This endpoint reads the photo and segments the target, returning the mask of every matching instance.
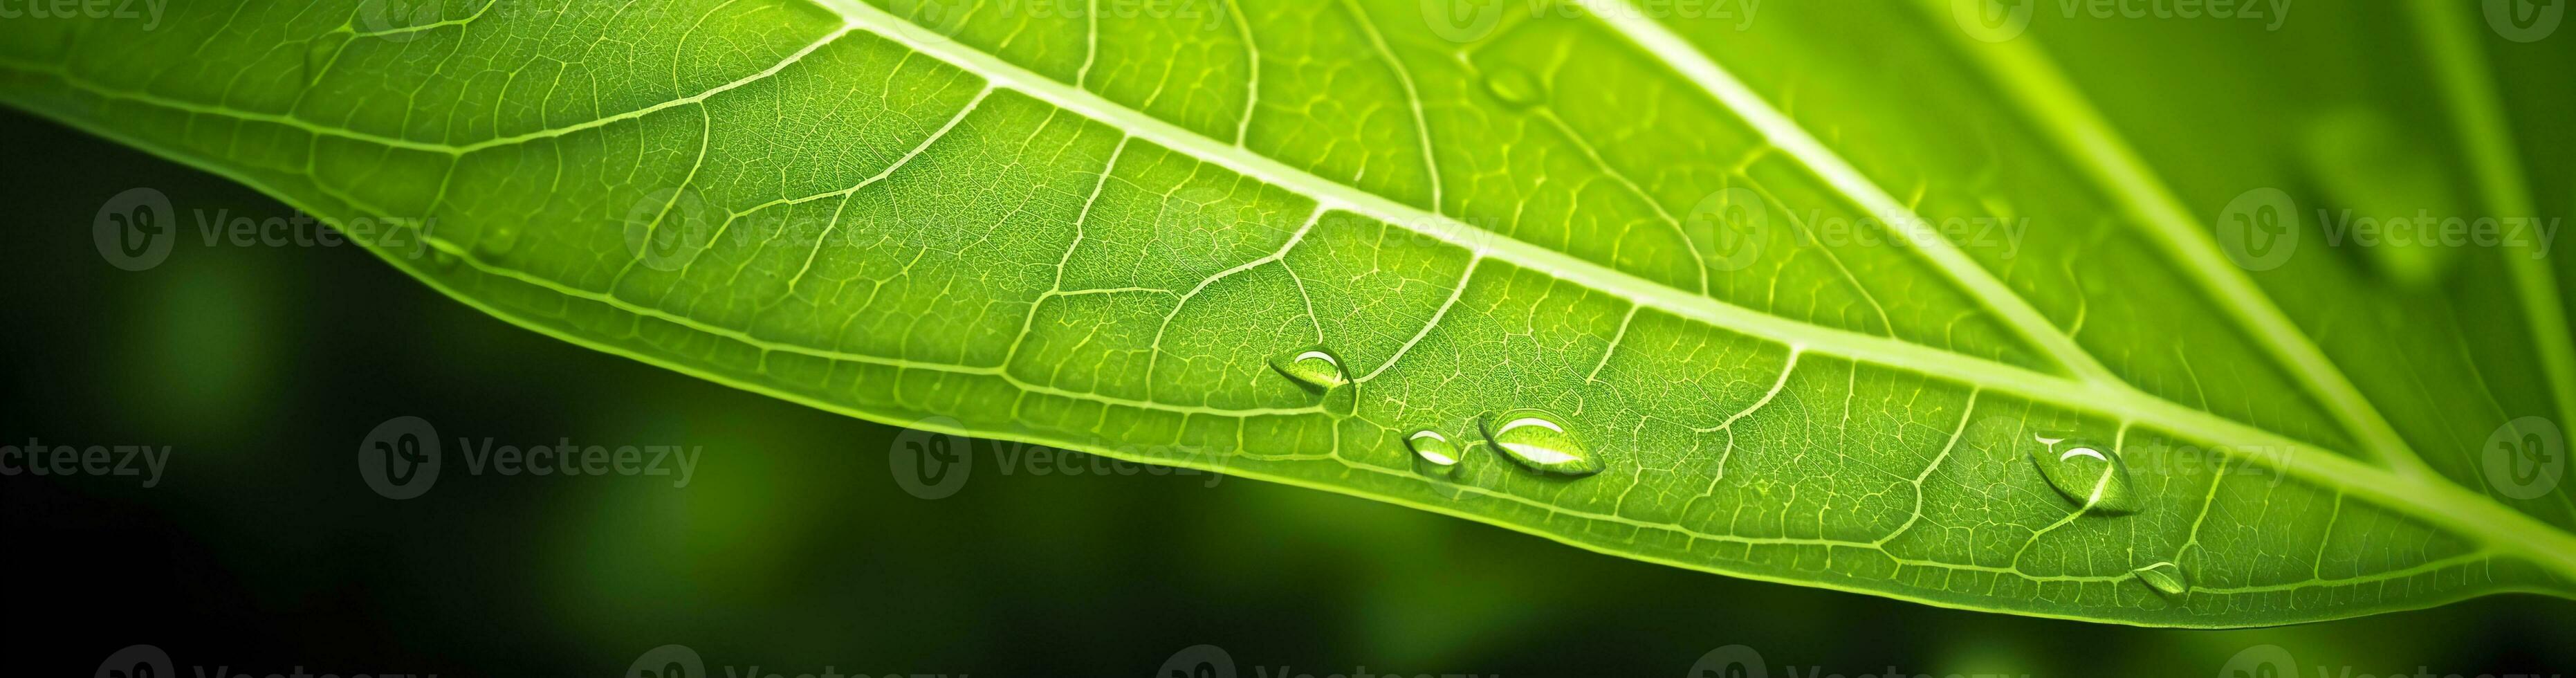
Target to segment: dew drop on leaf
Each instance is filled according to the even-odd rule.
[[[1319,347],[1313,347],[1284,353],[1270,362],[1275,370],[1311,391],[1322,392],[1349,382],[1336,356]]]
[[[2091,511],[2107,514],[2122,514],[2136,511],[2136,504],[2125,467],[2110,447],[2083,441],[2042,436],[2035,439],[2040,445],[2032,449],[2031,457],[2043,476],[2056,491],[2079,506]]]
[[[2132,575],[2160,594],[2167,596],[2179,596],[2189,591],[2189,584],[2182,569],[2172,562],[2159,562],[2132,570]]]
[[[1486,418],[1484,433],[1488,441],[1506,456],[1531,470],[1558,475],[1583,476],[1599,472],[1604,468],[1558,417],[1542,410],[1524,408],[1505,412]]]
[[[1489,92],[1506,103],[1516,106],[1525,106],[1538,102],[1544,94],[1544,89],[1536,77],[1522,69],[1510,66],[1501,66],[1487,74],[1484,83]]]
[[[1421,430],[1408,435],[1405,440],[1407,447],[1423,462],[1434,468],[1441,470],[1452,470],[1460,463],[1461,455],[1456,444],[1445,436],[1435,431]]]
[[[503,223],[495,225],[484,232],[476,242],[476,248],[487,254],[505,254],[513,250],[520,239],[520,229],[514,224]]]

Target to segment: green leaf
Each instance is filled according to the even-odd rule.
[[[0,100],[253,185],[350,233],[391,263],[478,309],[580,344],[852,416],[1323,488],[1491,523],[1634,559],[1973,609],[2147,625],[2230,627],[2338,618],[2512,591],[2576,597],[2576,502],[2559,485],[2576,392],[2564,264],[2535,239],[2434,252],[2337,241],[2334,208],[2460,210],[2469,218],[2565,214],[2570,161],[2515,141],[2562,133],[2570,40],[2515,42],[2491,34],[2468,4],[2414,3],[2412,14],[2316,9],[2289,21],[2134,21],[2042,13],[2032,24],[1980,24],[1979,3],[1924,0],[1860,14],[1840,4],[1417,3],[649,0],[630,3],[320,1],[308,3],[175,3],[168,17],[0,21]],[[2422,164],[2373,173],[2350,159],[2385,156]],[[1501,416],[1555,425],[1486,431]],[[1533,446],[1507,459],[1488,434]]]

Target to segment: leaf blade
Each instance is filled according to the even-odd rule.
[[[454,296],[543,332],[746,388],[882,422],[951,415],[965,422],[939,430],[1044,443],[1330,489],[1477,519],[1620,555],[1763,579],[1821,585],[1961,607],[2134,623],[2216,626],[2273,623],[2431,604],[2492,591],[2563,591],[2565,535],[2464,490],[2417,482],[2219,414],[2009,361],[1728,303],[1626,266],[1516,237],[1292,165],[900,21],[868,5],[834,3],[842,22],[807,22],[815,41],[785,40],[755,52],[790,55],[739,75],[694,74],[712,88],[611,113],[462,143],[309,124],[295,113],[261,113],[108,87],[66,89],[311,134],[302,173],[269,170],[201,144],[162,152],[235,176],[323,215],[436,214],[475,230],[429,239],[454,265],[378,252]],[[787,213],[760,244],[700,251],[673,276],[616,254],[617,208],[549,209],[546,196],[508,181],[482,153],[540,147],[602,159],[647,148],[684,190],[710,171],[715,192],[750,186],[768,195],[714,197],[728,228],[744,214]],[[1053,270],[1043,292],[1032,273],[991,273],[1033,302],[993,297],[1017,332],[1002,351],[987,319],[943,317],[960,295],[916,295],[882,308],[812,291],[896,254],[825,242],[848,214],[900,213],[906,201],[959,208],[939,224],[1018,223],[1061,240],[1011,244],[943,279],[950,284],[1028,261]],[[1398,434],[1534,400],[1592,413],[1586,433],[1620,440],[1620,490],[1523,477],[1489,464],[1448,485],[1409,472]],[[876,76],[912,86],[867,93],[866,101],[915,101],[923,119],[889,128],[867,160],[830,168],[857,188],[784,190],[726,163],[758,164],[748,137],[725,135],[716,112],[789,102],[792,88],[870,81]],[[2172,469],[2147,484],[2199,502],[2168,502],[2139,519],[2173,534],[2132,534],[2069,508],[2032,479],[2015,439],[2039,424],[2078,425],[2123,440],[2132,459],[2161,460],[2167,434],[2256,441],[2282,454],[2223,457],[2215,470]],[[1261,344],[1206,341],[1305,330],[1354,338],[1358,415],[1342,416],[1263,376]],[[1094,232],[1147,238],[1216,204],[1241,211],[1208,229],[1223,251],[1176,261],[1190,287],[1116,278],[1115,258],[1082,249]],[[2249,530],[2273,504],[2329,507],[2316,533],[2313,581],[2288,578],[2285,564],[2222,556],[2273,552],[2288,535]],[[2144,563],[2106,559],[2099,547],[2116,539],[2177,549],[2198,597],[2174,606],[2129,577]],[[1103,336],[1130,331],[1157,317],[1142,366],[1065,376],[1062,365],[1113,364],[1080,333],[1049,337],[1022,355],[1031,328],[1087,321]],[[24,81],[33,70],[13,65],[10,100],[101,130],[109,107]],[[396,191],[320,170],[435,167],[451,155],[436,193]],[[491,231],[520,222],[482,203],[517,201],[569,218],[534,242],[499,246]],[[951,323],[953,347],[906,332],[825,330],[828,311],[852,311],[842,326],[892,316]],[[2337,541],[2346,516],[2441,546],[2401,558],[2379,544]],[[2360,589],[2406,581],[2406,592],[2316,612],[2266,596]],[[1039,167],[1007,171],[967,160],[1013,145],[1063,147],[1076,157],[1008,156]],[[2336,547],[2391,560],[2380,569],[2327,578],[2325,552]],[[825,224],[812,247],[771,251],[799,217]],[[1493,363],[1531,366],[1515,375],[1470,375],[1463,390],[1436,378]],[[686,268],[711,255],[738,273],[719,285]],[[937,190],[998,185],[1031,188],[956,201]],[[2016,330],[2043,337],[2058,330],[2023,310]],[[2259,501],[2228,471],[2241,462],[2264,487]],[[803,132],[793,145],[830,147],[846,134]],[[1189,312],[1198,296],[1226,302],[1224,318]],[[1351,262],[1413,256],[1397,272]],[[1064,229],[1040,219],[1012,223],[1023,211],[1063,215]],[[957,66],[912,73],[914,54]],[[514,153],[510,166],[547,165],[540,154]],[[1950,262],[1946,275],[1974,278],[1984,269]],[[1147,298],[1143,314],[1102,299]],[[1067,272],[1102,281],[1066,291]],[[658,199],[657,224],[685,195]],[[1747,524],[1716,512],[1728,507],[1760,518]],[[1118,252],[1163,253],[1179,245],[1148,245]],[[1390,298],[1411,306],[1370,318]],[[1830,522],[1831,509],[1874,520]],[[1425,199],[1445,208],[1436,180]]]

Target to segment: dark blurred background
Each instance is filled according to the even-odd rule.
[[[149,643],[191,672],[381,674],[618,676],[656,646],[688,645],[715,676],[759,674],[1152,675],[1184,647],[1217,645],[1246,677],[1301,674],[1682,675],[1712,649],[1743,644],[1775,675],[2220,675],[2248,647],[2280,645],[2306,675],[2355,676],[2576,673],[2576,602],[2519,595],[2335,623],[2225,632],[2142,629],[1949,610],[1827,590],[1746,581],[1602,556],[1516,532],[1328,493],[1199,475],[1045,473],[1063,463],[996,468],[1009,447],[978,440],[967,480],[952,496],[925,500],[897,485],[887,463],[898,429],[799,407],[584,349],[511,326],[442,296],[353,247],[206,245],[197,216],[291,217],[289,209],[246,188],[22,114],[0,111],[0,202],[14,222],[0,248],[9,404],[0,408],[0,443],[170,447],[162,476],[0,476],[3,674],[89,676],[122,647]],[[511,445],[687,445],[703,452],[685,488],[670,477],[468,475],[453,441],[459,437]],[[449,444],[441,476],[424,496],[398,502],[378,495],[358,475],[360,440],[398,415],[425,418]],[[138,273],[111,267],[92,242],[92,220],[110,197],[136,186],[165,192],[183,229],[166,262]]]

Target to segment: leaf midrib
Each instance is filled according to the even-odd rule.
[[[810,0],[841,15],[847,24],[984,77],[995,87],[1014,90],[1174,150],[1315,199],[1319,210],[1345,210],[1460,246],[1480,258],[1493,258],[1622,296],[1633,303],[1725,329],[1765,338],[1791,347],[1901,369],[2151,425],[2174,434],[2240,441],[2250,448],[2283,450],[2282,454],[2256,454],[2221,446],[2221,453],[2338,489],[2471,538],[2495,551],[2519,554],[2570,579],[2576,579],[2576,537],[2439,478],[2407,477],[2285,436],[2149,395],[2121,382],[2078,380],[1893,339],[1795,321],[1697,295],[1474,226],[1300,170],[1246,148],[1207,137],[949,39],[921,39],[913,33],[932,31],[859,0]]]

